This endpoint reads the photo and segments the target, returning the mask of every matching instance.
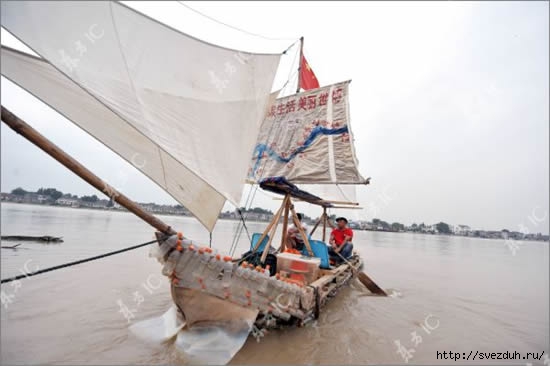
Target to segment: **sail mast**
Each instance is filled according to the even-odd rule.
[[[303,35],[300,39],[300,53],[298,69],[298,75],[297,88],[296,93],[299,93],[301,88],[301,71],[303,55],[303,50],[304,38]]]
[[[8,126],[34,144],[88,183],[105,194],[124,207],[161,232],[167,234],[172,235],[176,233],[171,227],[160,220],[156,217],[146,212],[137,204],[124,195],[120,193],[97,176],[29,125],[3,106],[1,106],[1,118]]]

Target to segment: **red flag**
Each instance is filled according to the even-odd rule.
[[[307,61],[304,55],[302,55],[300,70],[300,85],[302,89],[306,90],[315,89],[320,87],[319,83],[313,71]]]

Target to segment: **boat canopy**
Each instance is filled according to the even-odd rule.
[[[225,48],[207,43],[173,29],[118,2],[108,1],[1,1],[1,25],[41,57],[37,58],[2,47],[2,75],[44,102],[107,146],[147,176],[193,213],[208,230],[212,231],[226,199],[238,206],[252,151],[271,98],[271,90],[281,55],[248,53]]]
[[[270,177],[262,180],[259,184],[262,189],[278,194],[285,195],[289,195],[294,198],[313,204],[328,208],[333,206],[332,203],[325,201],[321,198],[317,196],[299,188],[295,185],[289,182],[286,178],[282,177]]]

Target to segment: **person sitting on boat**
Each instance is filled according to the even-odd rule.
[[[351,256],[353,248],[352,240],[353,238],[353,230],[347,227],[348,222],[346,218],[342,217],[336,218],[337,227],[332,230],[330,238],[330,243],[329,254],[332,260],[333,260],[337,263],[341,262],[342,260],[338,254],[347,259]]]
[[[294,249],[301,251],[304,247],[304,239],[297,227],[293,224],[288,227],[287,233],[287,242],[288,240],[287,247]],[[306,236],[308,234],[308,228],[306,224],[302,222],[303,217],[303,213],[298,213],[297,216],[301,227]]]

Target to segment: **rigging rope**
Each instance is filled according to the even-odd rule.
[[[151,241],[133,246],[100,255],[88,258],[59,265],[35,271],[36,272],[27,273],[4,279],[0,281],[2,284],[18,280],[22,278],[29,277],[48,272],[72,266],[84,263],[103,258],[135,249],[157,242],[157,239]]]
[[[247,228],[245,222],[247,215],[243,217],[242,212],[239,207],[237,209],[241,219],[236,229],[231,246],[229,250],[229,255],[233,256],[237,246],[239,240],[242,233],[243,228],[245,228],[248,236],[250,242],[251,238]],[[246,210],[250,208],[252,204],[254,196],[252,196],[252,200],[250,199],[252,190],[251,188],[247,196],[244,208]]]
[[[251,243],[251,237],[248,230],[246,226],[246,219],[248,216],[248,212],[244,217],[240,208],[237,208],[241,221],[237,227],[234,235],[232,243],[230,247],[229,254],[233,256],[244,227],[246,231],[249,240]],[[244,208],[247,210],[251,207],[259,187],[259,185],[254,185],[254,187],[249,190],[245,204]],[[288,75],[286,82],[281,89],[281,95],[288,85],[292,85],[290,82],[294,80],[295,77],[297,77],[298,70],[294,70],[291,68]],[[266,137],[266,145],[273,131],[274,125],[273,123]],[[267,159],[265,159],[261,167],[262,175],[258,178],[263,179],[263,169],[267,163]],[[296,53],[291,65],[292,66],[296,60],[298,52]]]
[[[287,81],[282,88],[281,95],[282,93],[291,80],[291,79],[294,80],[294,77],[298,74],[299,68],[298,66],[295,70],[293,67],[294,63],[295,63],[299,53],[300,53],[299,49],[295,54],[292,63],[291,61],[290,69],[289,73],[287,77]],[[294,44],[289,47],[289,49],[293,46],[296,42]],[[298,65],[299,67],[300,61],[300,60],[299,60]],[[287,49],[284,53],[285,53],[289,50]],[[294,73],[293,71],[294,69]]]
[[[246,228],[246,223],[241,211],[239,207],[238,212],[240,216],[242,221],[242,225],[246,232],[249,240],[251,241],[251,237],[249,233],[247,226]],[[249,203],[252,204],[252,201]]]
[[[286,96],[285,91],[286,90],[288,86],[292,86],[294,84],[293,81],[299,77],[297,77],[298,71],[299,70],[295,70],[290,77],[285,83],[281,89],[280,94],[282,97]],[[295,87],[294,87],[290,90],[295,90]],[[292,95],[292,92],[291,93]]]
[[[255,33],[250,32],[242,29],[223,22],[214,18],[195,9],[186,4],[182,1],[178,1],[179,4],[200,15],[208,19],[217,23],[233,29],[249,35],[262,38],[267,40],[278,41],[284,41],[297,40],[294,38],[276,38],[268,37]]]
[[[232,243],[229,250],[229,254],[233,256],[236,250],[238,242],[242,234],[243,228],[245,229],[249,240],[251,243],[251,237],[247,227],[246,226],[246,219],[249,214],[243,215],[241,210],[237,207],[237,211],[241,219],[235,231]],[[295,54],[290,66],[289,72],[287,76],[287,80],[281,89],[281,95],[285,95],[284,93],[287,88],[293,84],[291,82],[298,78],[298,69],[293,68],[299,53],[299,49]],[[249,191],[244,206],[245,210],[249,210],[251,207],[259,187],[259,185],[254,185]],[[266,143],[267,143],[273,131],[274,125],[273,123],[266,137]],[[284,54],[300,40],[297,40],[284,51]],[[262,172],[267,162],[266,158],[261,167]],[[263,178],[263,172],[260,178]]]

